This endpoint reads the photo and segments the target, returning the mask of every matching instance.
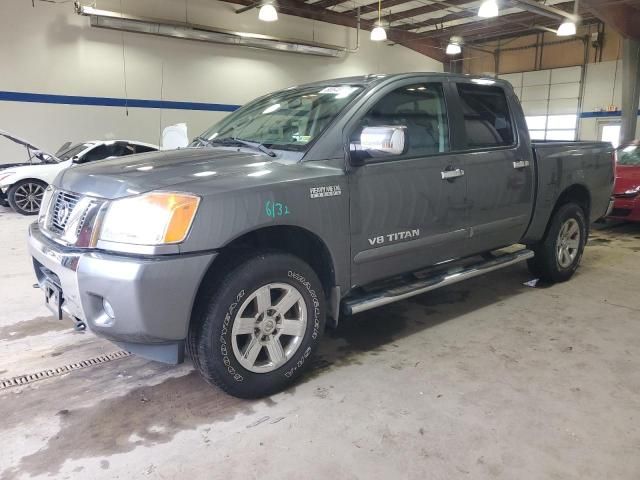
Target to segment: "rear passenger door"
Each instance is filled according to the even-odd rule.
[[[467,223],[469,230],[468,254],[477,253],[516,243],[521,239],[528,225],[533,204],[534,182],[532,154],[526,130],[518,129],[516,119],[523,116],[517,100],[511,91],[484,80],[455,81],[451,85],[453,97],[457,99],[459,108],[455,108],[457,132],[455,148],[462,153],[465,175],[467,182]]]
[[[465,226],[465,201],[466,185],[460,158],[450,152],[448,112],[444,86],[431,77],[422,82],[417,78],[394,83],[378,93],[348,127],[350,142],[356,143],[363,128],[367,126],[406,126],[408,148],[405,154],[371,161],[351,169],[349,176],[352,267],[352,285],[363,285],[379,279],[406,272],[457,256],[465,248],[467,237]]]

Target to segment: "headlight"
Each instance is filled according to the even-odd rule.
[[[48,212],[50,203],[53,195],[53,188],[50,184],[45,190],[42,198],[40,207],[38,215],[38,222],[42,227],[46,222],[46,216]]]
[[[146,194],[115,200],[110,203],[102,223],[99,236],[99,240],[138,245],[154,245],[180,243],[186,238],[197,210],[200,200],[197,196],[182,193],[160,192],[152,192]]]
[[[4,172],[0,172],[0,184],[2,184],[4,180],[14,175],[16,173],[11,171],[6,171]]]

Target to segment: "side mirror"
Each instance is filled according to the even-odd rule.
[[[352,162],[356,165],[361,165],[366,163],[367,159],[376,159],[401,155],[406,153],[408,146],[406,126],[374,126],[372,127],[364,127],[360,136],[360,143],[350,143],[350,154]]]

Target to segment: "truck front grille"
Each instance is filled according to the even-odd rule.
[[[93,231],[102,208],[106,204],[106,200],[61,190],[54,190],[46,214],[40,220],[43,231],[51,238],[59,243],[80,247],[90,247],[93,236]]]
[[[73,193],[62,191],[57,191],[51,205],[49,216],[50,221],[49,225],[49,229],[55,233],[60,234],[64,233],[66,227],[70,217],[80,201],[81,196]],[[78,229],[78,232],[81,228],[81,224]]]

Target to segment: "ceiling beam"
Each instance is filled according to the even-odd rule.
[[[280,13],[353,28],[357,28],[357,19],[356,17],[318,7],[312,4],[306,4],[298,0],[278,0],[277,5]],[[447,58],[439,41],[419,35],[415,33],[401,30],[390,29],[386,32],[389,40],[423,54],[438,61],[445,62]],[[374,26],[374,22],[370,20],[361,19],[361,30],[371,30]],[[227,2],[246,6],[252,4],[255,0],[223,0]]]
[[[520,27],[525,26],[528,28],[533,28],[537,25],[547,26],[552,25],[558,25],[561,21],[551,19],[547,17],[535,15],[530,12],[519,12],[517,13],[504,14],[494,18],[488,19],[483,19],[473,22],[469,22],[461,24],[445,26],[436,30],[432,30],[420,32],[420,35],[428,35],[434,38],[453,35],[469,36],[474,33],[497,30],[499,30],[514,24],[519,24]],[[556,4],[556,6],[573,6],[573,1]]]
[[[381,10],[384,11],[401,4],[408,3],[406,2],[410,0],[383,0],[381,3]],[[378,11],[378,2],[376,1],[369,4],[360,7],[361,14],[366,14],[376,12]],[[342,12],[343,14],[348,15],[356,15],[357,12],[357,8],[353,8],[353,9]]]
[[[313,5],[314,7],[325,8],[329,8],[339,4],[345,2],[345,0],[321,0],[317,2],[309,5]]]
[[[447,0],[446,2],[440,3],[434,3],[406,10],[396,13],[394,13],[384,16],[384,21],[391,23],[404,19],[435,12],[449,9],[451,7],[468,4],[470,0]],[[467,10],[467,12],[473,11],[473,15],[477,15],[477,9],[475,8],[472,10]]]
[[[590,11],[607,25],[625,38],[640,40],[640,11],[634,6],[622,3],[612,4],[607,4],[599,0],[583,0],[582,5]]]

